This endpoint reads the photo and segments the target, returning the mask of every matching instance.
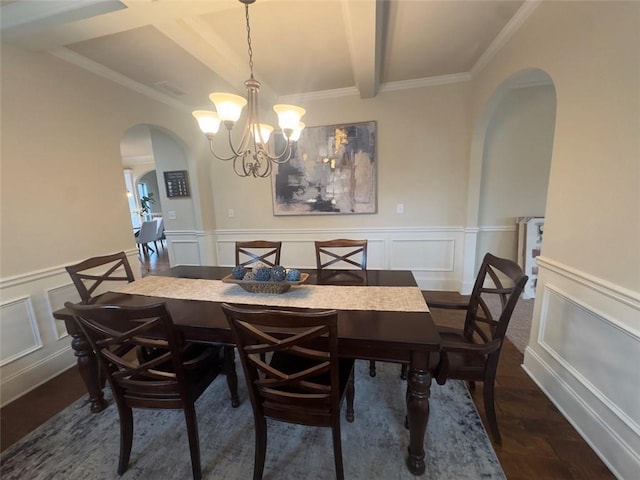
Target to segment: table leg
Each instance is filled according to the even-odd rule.
[[[223,366],[231,396],[232,408],[236,408],[240,405],[238,393],[238,381],[235,366],[235,347],[231,346],[224,346],[224,366]]]
[[[73,332],[71,345],[77,358],[79,372],[87,388],[91,405],[91,413],[97,413],[105,409],[107,406],[100,383],[99,372],[97,361],[88,341],[82,333],[78,332]]]
[[[429,402],[431,378],[431,372],[429,368],[429,353],[413,352],[408,376],[406,397],[407,407],[407,418],[409,429],[410,439],[408,451],[407,464],[409,471],[415,475],[422,475],[425,470],[424,456],[425,458],[424,442],[429,413]]]

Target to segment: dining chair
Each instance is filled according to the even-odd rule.
[[[65,267],[73,282],[79,294],[83,304],[89,304],[94,302],[99,294],[103,293],[104,287],[107,282],[111,284],[118,282],[134,282],[135,278],[127,258],[124,252],[90,258],[77,264]],[[234,349],[233,345],[223,345],[223,351],[224,367],[223,372],[227,377],[232,407],[236,408],[240,405],[237,388],[237,377],[235,368]],[[140,347],[135,350],[142,361],[152,357],[154,352],[152,347]],[[99,364],[101,382],[103,386],[106,381],[104,374]],[[202,345],[193,344],[189,348],[193,350],[204,349]]]
[[[164,231],[164,221],[163,217],[157,217],[156,216],[155,221],[157,224],[156,235],[154,241],[154,245],[156,249],[156,251],[158,251],[157,242],[159,241],[162,248],[164,249],[164,246],[163,241],[166,240],[165,234]]]
[[[155,252],[148,244],[157,240],[157,236],[158,224],[154,219],[150,221],[144,221],[141,226],[139,233],[136,237],[136,242],[141,249],[144,254],[148,254],[150,252],[148,251]]]
[[[477,276],[468,302],[456,303],[434,302],[426,300],[431,311],[441,309],[466,310],[464,324],[461,329],[435,324],[442,340],[440,360],[435,372],[436,381],[442,385],[449,379],[457,379],[469,381],[470,387],[475,389],[475,381],[483,381],[483,397],[486,415],[493,438],[497,444],[501,444],[501,437],[497,423],[495,408],[494,384],[501,350],[508,325],[518,300],[528,279],[521,268],[513,261],[486,253]]]
[[[345,270],[356,268],[366,272],[367,258],[367,252],[368,240],[339,239],[323,241],[315,241],[316,265],[319,277],[322,276],[324,281],[328,280],[320,271],[330,268],[334,269],[338,267],[335,272],[332,272],[328,275],[335,276],[345,276]],[[371,377],[376,377],[376,369],[374,361],[369,361],[369,373]]]
[[[135,279],[130,265],[124,252],[90,258],[74,265],[65,267],[73,282],[79,294],[83,304],[87,304],[91,302],[99,291],[99,287],[106,282],[133,282]]]
[[[357,269],[366,270],[367,260],[367,240],[336,239],[325,241],[315,241],[316,264],[318,270],[329,268],[351,268],[356,267]]]
[[[255,241],[244,241],[236,242],[235,247],[235,265],[245,267],[255,263],[260,262],[272,267],[280,264],[281,246],[282,242],[257,240]]]
[[[354,360],[338,358],[337,311],[303,312],[295,311],[245,309],[223,304],[222,308],[225,313],[241,358],[254,414],[255,434],[255,447],[254,480],[262,479],[265,463],[267,440],[267,417],[278,421],[313,426],[330,427],[332,431],[336,477],[344,479],[340,431],[340,409],[346,395],[347,400],[346,417],[349,422],[354,421],[353,404],[354,393],[353,376]]]
[[[192,348],[184,343],[181,333],[175,327],[164,303],[144,306],[84,305],[68,302],[64,306],[71,311],[76,322],[85,335],[107,376],[118,411],[120,423],[120,449],[117,473],[122,476],[128,468],[133,440],[133,408],[156,409],[182,409],[185,417],[194,480],[201,480],[200,453],[196,414],[194,403],[217,376],[221,369],[220,355],[221,347]],[[154,356],[144,361],[130,352],[137,348],[153,348]]]

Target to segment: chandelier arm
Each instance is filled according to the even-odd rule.
[[[214,149],[213,145],[213,141],[212,138],[209,142],[210,150],[213,155],[218,159],[222,161],[227,161],[234,160],[239,156],[234,153],[234,154],[228,157],[223,157],[217,154]]]

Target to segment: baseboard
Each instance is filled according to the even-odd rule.
[[[77,363],[71,347],[66,347],[40,360],[29,365],[23,369],[7,377],[3,377],[0,386],[1,393],[0,406],[2,407],[33,390],[72,367]]]
[[[623,440],[589,404],[589,399],[585,399],[579,396],[574,389],[539,356],[530,346],[525,349],[525,358],[522,367],[525,371],[571,424],[617,478],[622,479],[635,479],[640,469],[640,451],[634,451],[633,447]],[[638,441],[635,445],[640,445],[640,438],[636,437]]]

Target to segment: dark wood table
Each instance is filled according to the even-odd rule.
[[[407,465],[412,474],[419,475],[425,472],[424,453],[424,441],[429,413],[430,386],[433,369],[438,361],[440,346],[440,338],[429,313],[341,310],[339,316],[339,356],[360,359],[409,364],[406,397],[410,440]],[[99,297],[96,304],[143,305],[162,301],[166,303],[175,323],[182,331],[187,341],[196,342],[212,342],[233,345],[231,333],[225,317],[218,302],[161,298],[108,292]],[[417,286],[411,271],[377,270],[358,271],[300,270],[310,274],[306,283],[319,285],[386,286]],[[72,338],[72,347],[77,358],[80,372],[87,386],[92,412],[98,412],[107,407],[100,384],[96,359],[87,341],[78,328],[68,310],[62,309],[54,312],[54,317],[64,321],[67,329]],[[217,267],[179,266],[172,268],[167,275],[173,277],[217,280],[230,273],[232,268]],[[259,294],[256,294],[256,304],[259,304]]]

